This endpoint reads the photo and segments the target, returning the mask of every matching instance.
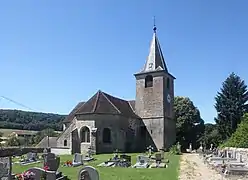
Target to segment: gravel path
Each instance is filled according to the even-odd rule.
[[[181,156],[180,169],[179,176],[179,180],[225,180],[227,179],[223,177],[214,170],[209,168],[205,163],[204,165],[202,158],[201,160],[198,154],[184,154]]]

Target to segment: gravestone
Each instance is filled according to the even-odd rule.
[[[134,164],[133,168],[148,168],[149,164],[149,157],[141,155],[137,156],[137,161],[135,165]]]
[[[47,163],[46,166],[48,166],[49,170],[52,171],[57,171],[59,167],[60,163],[60,157],[58,156],[54,157],[56,158],[51,159],[47,159]]]
[[[41,180],[42,178],[50,180],[56,180],[56,172],[52,171],[45,171],[44,169],[40,168],[39,168],[33,167],[35,168],[31,168],[26,171],[29,172],[34,173],[33,179],[36,180]]]
[[[0,157],[0,180],[7,180],[11,178],[12,170],[12,158],[10,157]]]
[[[83,168],[79,171],[78,178],[78,180],[99,180],[99,174],[97,170],[93,167],[89,166],[87,166]]]

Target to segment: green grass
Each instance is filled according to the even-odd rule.
[[[148,169],[123,168],[119,168],[117,167],[113,168],[103,167],[97,167],[98,164],[107,160],[112,157],[113,157],[113,154],[104,154],[100,155],[96,155],[94,156],[97,160],[90,162],[84,165],[89,165],[95,167],[98,171],[100,175],[100,180],[162,180],[160,179],[167,180],[178,180],[178,178],[179,160],[180,156],[172,155],[166,155],[166,158],[168,158],[170,162],[168,168],[152,169],[148,168]],[[66,167],[60,166],[59,171],[63,172],[63,174],[68,176],[71,180],[76,180],[78,175],[79,171],[82,167]],[[42,163],[39,163],[39,164],[23,166],[16,164],[13,165],[13,173],[19,173],[23,172],[29,168],[34,167],[42,167]],[[63,155],[65,156],[60,156],[61,158],[61,166],[65,161],[69,160],[73,160],[71,155]],[[132,164],[135,164],[137,154],[130,154],[132,157]]]

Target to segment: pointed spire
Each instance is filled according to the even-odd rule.
[[[153,31],[154,31],[152,39],[150,46],[150,49],[144,69],[143,68],[142,72],[154,71],[159,70],[163,70],[167,72],[168,72],[164,59],[157,36],[157,28],[155,23],[155,19],[154,17],[154,22]]]

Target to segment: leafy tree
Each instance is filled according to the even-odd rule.
[[[10,135],[9,136],[7,142],[7,146],[19,146],[20,144],[20,142],[16,134],[14,133]]]
[[[175,97],[174,102],[174,107],[176,124],[177,132],[177,143],[178,141],[182,145],[182,149],[184,149],[188,148],[190,142],[191,144],[192,142],[192,146],[196,148],[199,144],[201,140],[204,133],[204,121],[201,119],[199,110],[195,107],[192,101],[187,97]]]
[[[248,130],[248,114],[246,113],[243,117],[241,123],[239,124],[237,129],[232,135],[223,145],[223,146],[230,147],[244,148],[248,148],[248,138],[247,134]]]
[[[241,121],[241,117],[245,114],[246,108],[245,104],[248,100],[247,87],[244,81],[240,77],[233,73],[231,73],[227,79],[223,82],[221,90],[217,94],[215,98],[216,101],[215,106],[216,109],[218,114],[216,119],[215,117],[215,119],[221,139],[224,140],[228,139],[236,129],[238,125]]]
[[[220,142],[220,136],[218,132],[217,126],[218,125],[214,124],[207,123],[206,125],[205,123],[205,128],[203,140],[204,144],[208,147],[206,148],[210,148],[211,143],[212,144],[216,147],[217,146],[219,146]]]

